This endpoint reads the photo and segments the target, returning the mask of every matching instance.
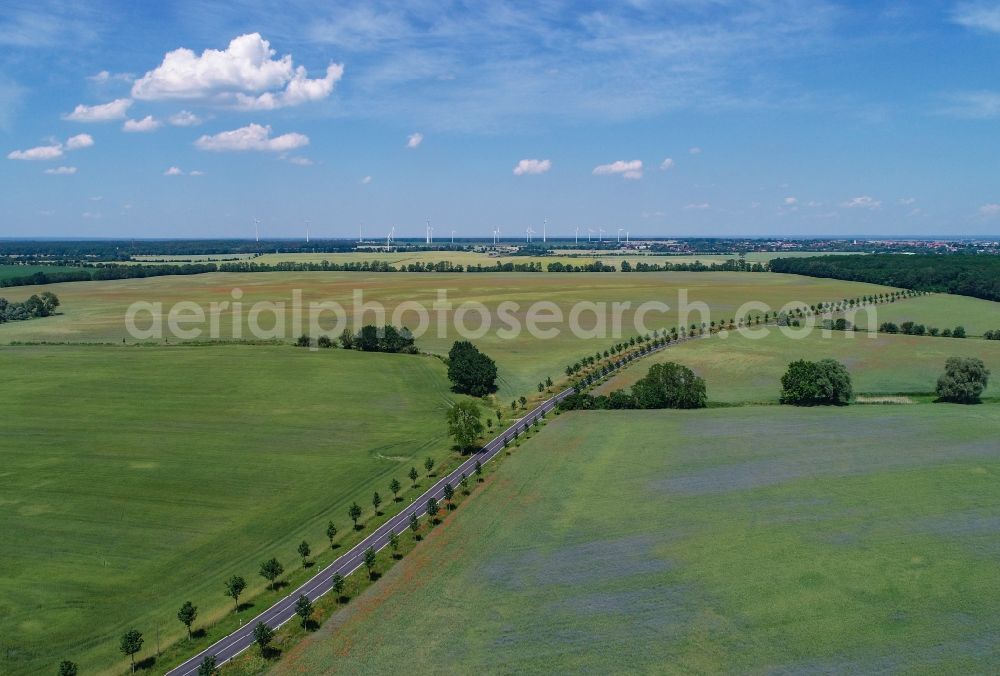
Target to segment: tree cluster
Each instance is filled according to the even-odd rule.
[[[456,341],[450,350],[448,356],[448,378],[452,382],[454,391],[479,397],[484,396],[496,390],[497,369],[494,361],[489,357],[481,352],[470,341]]]
[[[583,392],[577,392],[563,399],[559,404],[561,410],[632,409],[688,409],[703,408],[707,405],[706,382],[687,367],[671,362],[652,365],[648,373],[633,385],[630,392],[616,390],[607,395],[594,396]]]
[[[928,291],[965,295],[1000,302],[1000,257],[989,255],[959,254],[916,254],[912,255],[845,255],[774,259],[770,263],[770,271],[865,282]]]
[[[851,400],[853,393],[850,375],[844,365],[831,358],[817,361],[799,360],[791,363],[781,380],[782,388],[780,403],[800,406],[831,405],[847,405]]]
[[[936,388],[936,392],[940,401],[967,404],[979,403],[982,393],[987,388],[990,372],[981,359],[972,357],[952,357],[946,361],[945,372],[939,377]]]
[[[343,349],[352,349],[369,352],[402,353],[415,354],[417,350],[414,339],[409,329],[405,327],[365,325],[358,332],[353,332],[349,329],[344,331],[338,340]],[[317,344],[321,347],[332,347],[333,343],[328,340]]]
[[[60,302],[55,294],[45,292],[39,295],[33,295],[23,302],[11,302],[4,298],[0,298],[0,323],[12,321],[19,321],[50,316],[54,313]]]

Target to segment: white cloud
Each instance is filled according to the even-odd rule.
[[[961,2],[955,8],[952,14],[952,21],[964,27],[977,30],[1000,33],[1000,5],[994,2],[988,3],[977,1],[975,2]]]
[[[937,110],[939,114],[965,119],[991,119],[1000,117],[1000,92],[986,90],[951,93],[948,97],[952,104]]]
[[[87,76],[87,79],[100,84],[105,84],[115,80],[127,82],[131,82],[134,78],[134,75],[130,73],[112,73],[107,70],[103,70],[92,76]]]
[[[797,198],[790,196],[784,198],[783,202],[785,206],[795,206],[798,202]]]
[[[314,164],[312,160],[306,157],[298,156],[284,156],[280,158],[285,160],[292,164],[300,166],[310,166]]]
[[[164,176],[180,176],[185,174],[180,168],[175,166],[171,166],[165,171],[163,173]]]
[[[675,161],[671,158],[668,157],[663,160],[659,166],[660,170],[668,170],[672,169],[675,165]]]
[[[847,208],[864,208],[874,210],[879,209],[881,205],[881,201],[875,199],[869,196],[857,196],[841,204],[842,207]]]
[[[705,210],[710,208],[710,204],[705,202],[701,203],[693,203],[689,204],[684,207],[685,210]]]
[[[72,112],[62,116],[66,120],[80,122],[99,122],[116,120],[124,118],[133,101],[127,98],[121,98],[108,103],[89,106],[82,104],[77,105]]]
[[[183,110],[167,118],[170,125],[183,127],[196,126],[202,123],[202,119],[190,111]]]
[[[916,198],[910,197],[905,198],[901,198],[897,201],[899,205],[907,206],[912,205],[916,203]]]
[[[78,134],[67,139],[66,143],[53,143],[24,150],[15,150],[8,153],[7,158],[14,160],[51,160],[62,156],[65,151],[70,151],[88,147],[94,145],[93,138],[88,134]]]
[[[44,174],[55,175],[72,175],[77,172],[77,168],[74,166],[58,166],[60,167],[51,168],[44,170]]]
[[[190,49],[180,48],[167,53],[159,67],[148,72],[133,84],[132,97],[142,100],[191,100],[237,107],[248,110],[266,110],[297,105],[326,98],[343,75],[343,65],[330,63],[323,78],[309,80],[305,67],[294,67],[291,55],[285,55],[278,59],[273,58],[276,53],[258,32],[235,37],[225,50],[205,49],[200,56]]]
[[[369,175],[367,175],[361,179],[361,183],[366,185],[371,183],[373,179],[373,177]]]
[[[209,151],[257,151],[286,152],[309,144],[309,137],[299,133],[289,133],[271,138],[271,126],[263,126],[254,123],[235,130],[222,132],[215,135],[203,135],[194,143],[198,149]]]
[[[624,179],[636,180],[642,178],[643,172],[643,162],[640,160],[635,160],[627,161],[619,160],[612,163],[598,166],[593,169],[592,173],[595,175],[611,175],[620,174]]]
[[[65,148],[68,150],[75,150],[90,147],[94,145],[94,141],[91,135],[83,133],[75,135],[67,139]]]
[[[126,132],[149,132],[157,129],[163,124],[158,120],[156,120],[152,115],[148,115],[140,120],[129,119],[124,122],[122,130]]]
[[[521,159],[513,170],[513,174],[518,176],[536,174],[541,174],[550,170],[552,162],[548,159],[541,160],[535,159]]]
[[[102,214],[99,212],[85,212],[81,215],[85,219],[96,220],[102,218]]]
[[[191,176],[195,177],[199,176],[203,176],[205,172],[204,172],[200,170],[191,170],[188,175]]]
[[[420,146],[423,140],[423,133],[417,132],[408,136],[406,147],[410,149],[415,149]]]
[[[978,210],[979,215],[984,218],[994,218],[1000,215],[1000,204],[994,203],[989,203],[980,207]]]
[[[57,158],[63,156],[63,148],[62,144],[53,144],[55,145],[40,146],[24,150],[15,150],[8,153],[7,158],[14,160],[48,160]]]
[[[702,149],[701,148],[696,146],[697,147],[691,147],[688,152],[692,155],[697,155],[702,153]]]

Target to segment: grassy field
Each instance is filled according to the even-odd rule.
[[[1000,448],[1000,406],[916,405],[841,409],[736,408],[695,411],[565,413],[513,453],[488,489],[463,505],[396,567],[275,666],[275,673],[387,673],[403,668],[416,673],[747,673],[991,673],[1000,666],[1000,582],[995,571],[1000,549]]]
[[[962,296],[943,294],[932,294],[879,306],[877,322],[894,322],[898,324],[909,321],[943,329],[963,325],[970,336],[982,336],[986,331],[1000,329],[1000,303],[992,301]],[[863,312],[858,315],[857,323],[861,326],[867,326],[867,318]]]
[[[508,399],[533,390],[539,380],[560,375],[566,364],[615,342],[612,320],[608,319],[602,337],[580,338],[567,329],[570,307],[579,302],[604,303],[610,313],[613,303],[626,302],[632,304],[621,312],[624,336],[635,335],[632,319],[640,302],[659,301],[670,305],[669,312],[653,311],[646,315],[646,327],[671,327],[678,323],[678,291],[686,289],[691,300],[706,303],[717,319],[733,317],[741,303],[755,299],[776,308],[791,300],[808,303],[883,291],[885,287],[788,275],[741,273],[556,274],[550,273],[471,274],[391,273],[311,273],[212,274],[50,285],[46,287],[60,296],[62,314],[57,317],[0,325],[0,344],[16,341],[103,341],[119,343],[128,336],[124,321],[126,310],[135,301],[164,302],[164,314],[177,301],[196,301],[207,313],[211,302],[232,301],[232,289],[242,290],[244,337],[250,306],[257,301],[285,301],[285,325],[291,327],[292,290],[301,288],[303,302],[334,300],[353,314],[353,291],[362,290],[364,301],[382,303],[390,321],[394,310],[406,301],[415,301],[430,309],[442,289],[454,307],[439,314],[446,320],[446,333],[439,335],[435,313],[428,333],[417,339],[421,349],[444,353],[459,336],[454,329],[455,308],[465,301],[481,301],[490,313],[491,330],[474,341],[497,361],[501,376],[501,397]],[[564,317],[563,324],[543,324],[541,328],[560,327],[555,338],[537,338],[525,329],[513,338],[499,334],[498,305],[507,300],[520,306],[510,314],[523,326],[530,304],[543,300],[554,302]],[[232,314],[228,309],[221,314],[221,338],[231,337]],[[401,323],[417,329],[416,315],[411,311],[398,318]],[[593,313],[583,313],[580,323],[583,329],[595,329]],[[10,289],[12,301],[31,294],[32,289]],[[478,329],[481,319],[471,312],[466,325]],[[369,312],[363,321],[375,321],[375,315]],[[261,322],[268,327],[269,313]],[[328,315],[324,324],[333,327]],[[208,320],[199,326],[208,330]],[[691,319],[702,320],[697,312]],[[289,327],[288,340],[294,339]]]
[[[1000,341],[922,337],[879,334],[874,339],[865,334],[833,332],[825,339],[819,330],[802,340],[792,339],[773,329],[764,339],[756,340],[734,333],[725,338],[717,336],[680,344],[634,364],[599,386],[596,391],[606,394],[613,390],[629,387],[647,373],[651,364],[672,361],[686,365],[706,380],[709,400],[721,402],[778,402],[781,389],[780,379],[790,362],[800,359],[834,358],[845,364],[850,372],[856,394],[933,393],[939,374],[943,372],[946,359],[952,356],[968,356],[982,358],[994,375],[986,394],[992,396],[1000,393]]]
[[[432,357],[332,351],[313,353],[295,348],[258,346],[164,347],[43,346],[2,348],[0,357],[4,380],[0,401],[4,416],[2,487],[0,494],[0,637],[0,673],[54,673],[59,659],[74,659],[86,674],[122,665],[116,639],[132,625],[146,634],[145,656],[153,649],[157,628],[163,645],[183,634],[175,615],[182,601],[191,599],[200,609],[199,625],[230,610],[233,603],[223,595],[223,581],[234,573],[244,575],[254,592],[264,587],[257,573],[259,562],[277,555],[288,570],[300,568],[295,546],[304,538],[324,550],[326,522],[332,518],[343,532],[349,531],[347,507],[355,499],[369,516],[374,489],[386,496],[393,476],[408,484],[405,473],[430,455],[440,460],[452,455],[445,437],[444,410],[452,399],[442,362]]]

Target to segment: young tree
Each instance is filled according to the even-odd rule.
[[[437,514],[439,513],[439,506],[437,501],[434,497],[430,497],[427,503],[427,514],[431,517],[432,521],[436,521]]]
[[[782,386],[781,403],[802,406],[827,405],[845,405],[849,403],[853,395],[850,375],[844,365],[832,359],[825,359],[814,362],[799,360],[791,363],[781,380]]]
[[[480,351],[470,341],[456,341],[448,353],[448,376],[453,385],[455,391],[478,397],[484,396],[496,390],[497,367],[494,361]]]
[[[59,676],[77,676],[78,672],[78,667],[76,663],[69,660],[63,660],[59,666]]]
[[[526,406],[527,400],[527,398],[523,395],[519,397],[519,402],[522,408]]]
[[[454,489],[449,482],[444,484],[443,490],[443,494],[448,510],[452,510],[452,500],[454,496]]]
[[[990,372],[981,359],[972,357],[951,357],[946,361],[945,372],[938,379],[936,391],[940,401],[967,404],[979,403],[982,392],[987,388]]]
[[[454,437],[459,447],[463,451],[472,447],[476,441],[483,433],[483,426],[479,407],[472,401],[461,401],[454,404],[447,412],[448,434]]]
[[[498,426],[502,419],[502,412],[499,408],[495,412],[497,420]],[[998,339],[1000,339],[1000,330],[998,330]]]
[[[119,648],[122,654],[130,658],[131,662],[131,672],[135,674],[135,654],[139,652],[143,644],[143,636],[137,629],[130,629],[122,635]]]
[[[313,606],[308,597],[304,595],[300,595],[295,604],[295,612],[301,618],[302,626],[305,629],[308,621],[313,611]]]
[[[418,519],[416,513],[411,513],[409,520],[409,527],[414,535],[415,537],[419,528],[419,524]]]
[[[373,493],[372,504],[376,515],[380,515],[382,513],[378,510],[382,502],[382,498],[377,491]]]
[[[389,486],[390,490],[393,495],[393,501],[395,502],[399,501],[398,494],[401,489],[401,484],[397,479],[393,478]]]
[[[429,477],[430,476],[435,464],[434,460],[430,457],[427,457],[424,463],[424,467]]]
[[[376,562],[376,554],[374,547],[370,547],[364,551],[364,564],[367,570],[369,578],[371,578],[373,574],[373,570]]]
[[[234,599],[236,613],[239,611],[239,606],[238,599],[246,587],[246,582],[244,578],[238,575],[234,575],[226,581],[226,595]]]
[[[334,573],[331,579],[332,590],[333,590],[336,596],[336,600],[338,604],[340,603],[345,586],[345,578],[339,573]]]
[[[186,601],[177,613],[177,617],[186,627],[189,640],[192,636],[191,627],[197,616],[197,607],[193,605],[191,601]]]
[[[358,519],[361,517],[362,511],[359,505],[355,501],[349,508],[349,518],[352,520],[355,530],[359,529],[358,523]]]
[[[268,646],[273,639],[273,630],[266,624],[262,621],[258,621],[254,628],[253,635],[254,641],[258,646],[261,654],[263,657],[266,653]]]
[[[198,668],[198,676],[214,676],[217,672],[216,664],[217,662],[215,655],[205,655]]]
[[[460,480],[460,484],[462,487],[464,495],[469,495],[470,492],[469,487],[469,483],[468,478],[464,472],[462,472]]]
[[[415,467],[411,467],[411,469],[408,474],[408,476],[411,481],[411,487],[416,487],[416,482],[419,475],[418,471]]]
[[[475,464],[475,472],[478,482],[483,482],[482,474],[483,472],[481,463],[478,459]]]
[[[394,530],[390,531],[389,538],[389,545],[393,552],[393,557],[398,558],[399,538]]]
[[[273,590],[275,587],[275,580],[282,575],[284,571],[282,564],[275,558],[274,557],[260,564],[259,574],[269,581],[269,587]]]
[[[326,531],[326,534],[330,542],[331,550],[334,546],[334,539],[336,536],[338,531],[331,519],[328,524]]]
[[[303,540],[298,546],[297,550],[302,560],[303,569],[307,566],[308,560],[311,553],[311,548],[307,541]]]

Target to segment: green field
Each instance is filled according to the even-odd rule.
[[[1000,329],[1000,303],[982,299],[946,294],[931,294],[878,306],[877,323],[892,322],[899,324],[908,320],[928,327],[951,328],[960,325],[964,326],[969,335],[982,336],[986,331]],[[860,312],[857,317],[857,325],[864,327],[869,323],[864,312]]]
[[[59,272],[76,271],[80,269],[75,267],[51,265],[0,265],[0,280],[32,275],[38,272]],[[35,287],[25,287],[28,288],[34,288],[34,293],[39,293],[47,289]],[[8,292],[6,289],[0,289],[0,296]]]
[[[500,394],[505,400],[534,390],[537,381],[560,375],[567,364],[614,343],[612,319],[605,321],[604,337],[580,338],[567,329],[570,307],[579,302],[604,303],[609,315],[615,302],[632,304],[621,312],[624,337],[635,335],[632,319],[640,302],[659,301],[670,305],[670,312],[652,311],[645,316],[647,328],[676,326],[678,319],[678,292],[686,288],[691,302],[702,301],[712,310],[714,319],[732,318],[744,301],[761,301],[776,309],[791,301],[810,303],[885,291],[886,287],[789,275],[758,273],[640,273],[633,274],[477,273],[275,273],[238,274],[226,273],[49,285],[62,301],[59,317],[0,325],[0,344],[18,341],[120,342],[128,336],[124,322],[125,311],[134,301],[164,302],[164,314],[177,301],[194,301],[207,311],[210,302],[232,301],[232,289],[242,290],[244,337],[250,306],[257,301],[285,301],[285,325],[291,327],[292,290],[301,288],[303,302],[334,300],[353,315],[353,291],[362,290],[364,302],[381,302],[390,321],[394,310],[406,301],[415,301],[428,308],[437,300],[439,290],[445,290],[453,309],[442,311],[447,331],[439,337],[435,314],[428,333],[416,341],[421,349],[444,354],[459,336],[454,329],[455,308],[467,301],[481,301],[490,313],[491,331],[473,340],[498,362],[501,377]],[[525,329],[511,339],[499,334],[498,305],[507,300],[519,305],[511,314],[523,327],[530,304],[542,300],[554,302],[565,319],[555,338],[537,338]],[[232,314],[228,309],[219,316],[222,339],[231,337]],[[34,289],[10,289],[12,301],[27,297]],[[593,314],[584,314],[580,322],[583,329],[595,329]],[[400,322],[417,329],[415,313],[402,314]],[[470,313],[466,325],[478,329],[480,322],[478,315]],[[376,321],[374,313],[368,313],[363,321]],[[208,320],[199,325],[207,331]],[[323,320],[332,327],[332,318]],[[289,327],[288,340],[294,339]]]
[[[818,329],[804,339],[790,339],[773,328],[765,338],[756,340],[733,333],[726,337],[713,336],[680,344],[634,364],[596,388],[599,394],[629,387],[646,373],[652,364],[672,361],[686,365],[706,380],[709,401],[736,403],[745,402],[778,402],[781,390],[780,380],[790,362],[801,359],[833,358],[845,364],[851,374],[855,392],[866,394],[932,393],[948,356],[981,357],[994,374],[986,396],[1000,394],[1000,342],[970,338],[958,339],[879,334],[873,338],[866,333],[831,332],[827,338]]]
[[[233,607],[223,593],[223,581],[232,574],[244,574],[254,593],[265,585],[257,573],[258,563],[276,554],[288,570],[300,567],[295,547],[304,537],[322,550],[328,518],[348,532],[347,506],[356,499],[370,515],[373,489],[387,495],[389,482],[430,456],[441,459],[451,455],[443,423],[445,406],[453,400],[441,361],[431,357],[334,351],[311,352],[290,347],[244,346],[194,347],[100,347],[45,346],[0,348],[4,384],[0,397],[5,422],[0,448],[4,460],[0,510],[0,633],[3,637],[0,673],[54,673],[59,659],[72,658],[88,673],[122,665],[116,639],[132,625],[144,632],[148,656],[158,627],[162,645],[182,635],[176,609],[188,598],[201,608],[200,625]]]
[[[1000,407],[924,404],[913,406],[858,406],[845,409],[735,408],[694,411],[564,413],[507,459],[491,485],[462,507],[374,586],[276,664],[276,673],[388,673],[404,668],[415,673],[995,673],[1000,663],[1000,584],[995,565],[1000,552],[1000,447]]]

